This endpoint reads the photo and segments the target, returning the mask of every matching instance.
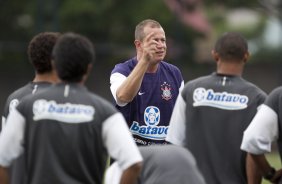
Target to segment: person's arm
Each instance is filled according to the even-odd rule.
[[[184,142],[186,138],[185,134],[186,126],[186,116],[185,114],[186,104],[180,92],[179,94],[176,101],[172,114],[169,125],[168,133],[166,139],[167,142],[177,145],[184,146]]]
[[[252,157],[251,157],[249,153],[248,152],[246,159],[246,168],[247,178],[248,184],[261,184],[262,179],[262,175],[260,171]]]
[[[24,150],[23,146],[24,140],[25,122],[25,118],[17,111],[19,110],[15,110],[11,111],[7,118],[7,124],[0,135],[0,166],[5,167],[9,167],[12,161],[18,157],[23,151]]]
[[[122,175],[121,178],[120,184],[135,184],[136,182],[136,180],[139,176],[141,171],[142,165],[140,161],[139,163],[137,163],[131,166],[125,170],[124,170]]]
[[[156,46],[158,43],[153,39],[154,33],[152,32],[146,36],[142,42],[140,41],[135,41],[138,48],[139,49],[141,50],[140,54],[142,55],[138,56],[137,54],[137,60],[138,60],[137,64],[130,74],[117,90],[116,94],[117,100],[118,102],[123,103],[127,103],[131,102],[136,95],[140,88],[145,74],[149,66],[156,65],[156,61],[154,61],[153,56],[156,52],[157,49]]]
[[[0,133],[1,133],[3,128],[4,128],[5,125],[6,119],[3,115],[2,118],[0,128]]]
[[[141,165],[143,160],[141,155],[135,142],[121,113],[116,113],[111,116],[104,121],[102,129],[103,140],[108,152],[110,156],[115,159],[119,166],[122,171],[122,177],[121,182],[125,182],[128,184],[134,183],[139,175],[141,170]]]
[[[146,62],[138,61],[137,64],[133,70],[123,83],[120,85],[116,92],[116,97],[117,102],[122,103],[127,103],[131,102],[138,92],[141,86],[143,79],[148,67],[148,65]]]
[[[3,184],[8,184],[9,183],[8,176],[8,172],[6,168],[0,166],[0,183]]]
[[[10,166],[11,162],[19,156],[23,151],[23,146],[22,146],[24,134],[25,124],[25,120],[21,114],[16,110],[12,110],[7,119],[7,124],[0,135],[0,183],[4,184],[8,183],[8,177],[7,170],[6,168]]]
[[[273,141],[277,140],[279,132],[278,131],[278,117],[274,110],[268,106],[263,104],[259,110],[246,130],[245,130],[241,146],[241,149],[249,153],[249,158],[247,158],[247,166],[248,181],[255,182],[258,178],[257,174],[258,170],[263,177],[270,167],[265,158],[263,154],[271,152],[271,146]],[[256,165],[254,165],[250,162],[255,162]]]
[[[13,97],[13,94],[11,94],[7,99],[5,104],[4,109],[2,116],[2,123],[1,123],[2,125],[0,127],[0,134],[2,130],[5,127],[7,118],[9,113],[16,108],[16,107],[19,103],[19,100],[18,99]]]
[[[281,169],[277,171],[276,170],[276,169],[271,166],[267,160],[264,154],[257,155],[255,154],[250,154],[251,159],[252,158],[259,168],[262,175],[265,179],[273,183],[278,183],[282,175],[282,171]]]

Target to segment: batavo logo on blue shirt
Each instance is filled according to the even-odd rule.
[[[133,122],[130,128],[131,133],[145,138],[156,140],[164,140],[167,134],[168,127],[166,126],[156,126],[159,124],[160,120],[160,111],[157,107],[153,106],[149,106],[145,109],[144,114],[144,121],[146,124],[147,125],[140,126],[138,122],[134,121]]]
[[[236,110],[245,109],[247,106],[248,100],[249,100],[247,96],[239,94],[236,94],[224,92],[214,92],[213,89],[197,88],[196,88],[193,93],[193,99],[194,101],[193,106],[209,106],[227,110]]]

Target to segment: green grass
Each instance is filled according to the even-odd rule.
[[[267,156],[267,159],[271,165],[272,166],[276,168],[276,169],[280,169],[281,167],[281,162],[279,156],[277,152],[269,154],[265,155]],[[270,182],[265,180],[263,180],[262,184],[270,184]]]

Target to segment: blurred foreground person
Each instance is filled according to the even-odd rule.
[[[246,169],[248,173],[248,183],[260,183],[261,178],[258,171],[250,158],[246,159],[246,153],[240,150],[240,146],[244,131],[247,127],[257,111],[258,107],[264,102],[266,95],[263,91],[253,84],[241,78],[244,67],[249,57],[247,41],[239,34],[230,32],[222,35],[216,42],[212,55],[217,64],[217,68],[216,72],[210,75],[201,77],[191,81],[186,84],[182,92],[178,97],[172,116],[170,123],[170,128],[168,131],[167,141],[177,145],[185,146],[194,155],[200,169],[207,183],[212,184],[247,184]]]
[[[171,145],[154,145],[146,147],[138,147],[144,160],[144,164],[139,178],[137,184],[205,184],[205,182],[197,167],[195,160],[191,153],[186,149],[182,147]],[[105,179],[105,184],[119,184],[121,174],[122,170],[116,162],[107,169]]]
[[[13,160],[17,158],[24,150],[27,156],[26,161],[27,169],[23,184],[72,184],[76,183],[101,184],[108,156],[107,153],[113,158],[117,160],[120,166],[124,171],[122,176],[121,183],[126,184],[134,183],[140,172],[142,158],[136,145],[133,140],[125,121],[123,117],[111,104],[100,97],[88,91],[84,84],[91,69],[94,58],[94,49],[92,43],[86,38],[80,35],[72,33],[68,33],[61,36],[57,42],[53,50],[53,63],[61,82],[37,93],[23,98],[17,107],[9,115],[7,119],[7,124],[0,136],[0,180],[1,184],[7,181],[5,168],[10,166]]]
[[[52,51],[54,46],[60,35],[60,33],[52,32],[44,32],[38,34],[33,37],[28,46],[28,51],[27,51],[29,59],[35,71],[35,76],[33,80],[24,86],[11,93],[7,99],[4,109],[2,120],[2,128],[0,125],[0,132],[3,127],[4,129],[6,119],[10,111],[14,109],[18,104],[21,99],[27,95],[34,94],[39,91],[48,87],[53,83],[58,82],[58,78],[55,71],[52,66],[51,61]],[[23,153],[19,158],[13,162],[9,169],[10,184],[22,184],[24,176],[25,170],[25,157]]]

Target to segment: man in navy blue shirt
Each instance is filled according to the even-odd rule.
[[[149,19],[141,22],[136,26],[135,33],[135,39],[134,43],[136,48],[137,53],[136,57],[130,59],[122,63],[116,65],[112,71],[110,79],[111,85],[111,91],[116,103],[116,106],[124,116],[137,144],[142,145],[161,144],[166,143],[165,138],[167,133],[170,117],[177,97],[184,84],[181,72],[177,67],[164,61],[163,60],[166,54],[166,39],[164,30],[158,22],[154,20]]]

